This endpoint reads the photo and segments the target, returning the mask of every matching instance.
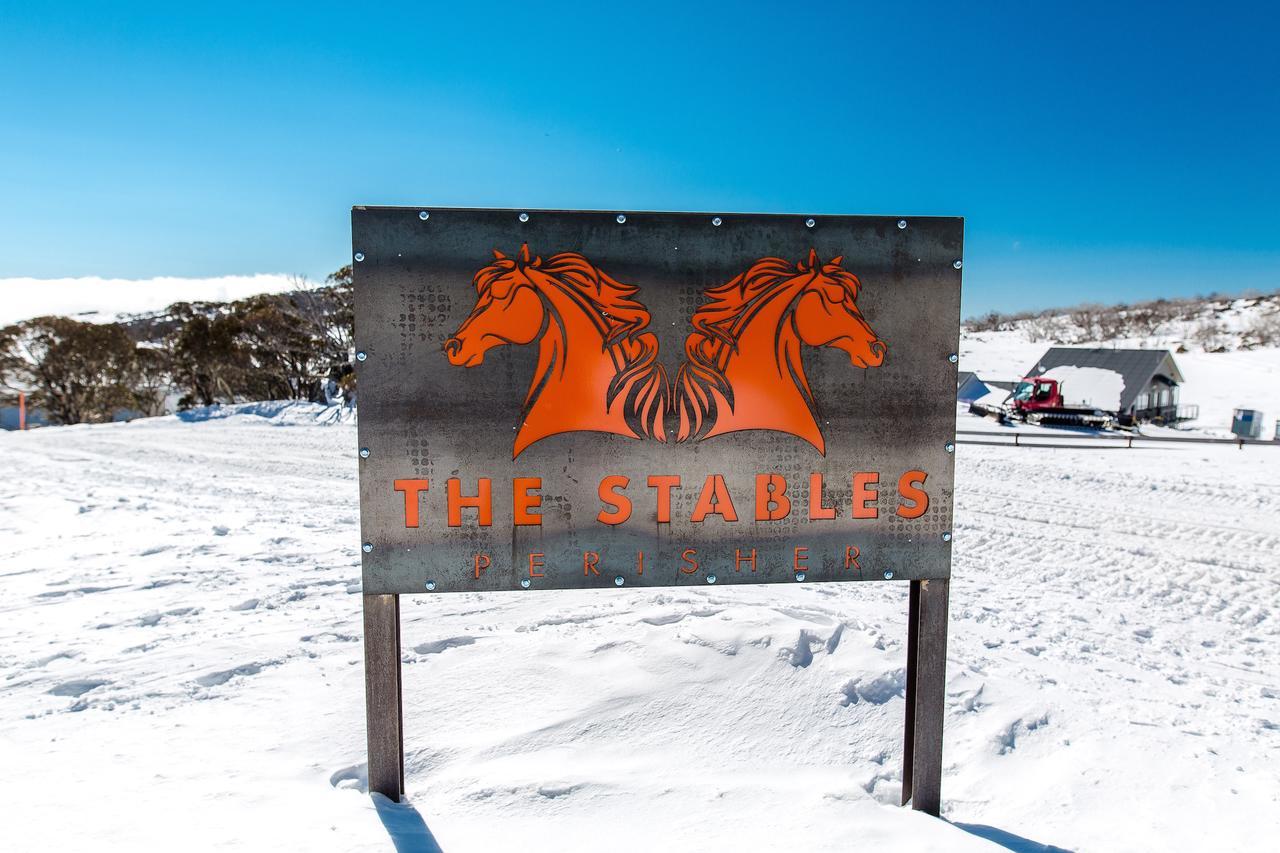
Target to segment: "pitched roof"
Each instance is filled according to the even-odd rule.
[[[1124,384],[1120,399],[1120,412],[1132,407],[1138,395],[1146,391],[1155,375],[1164,376],[1176,384],[1183,382],[1183,377],[1169,350],[1052,347],[1025,373],[1028,377],[1041,374],[1056,367],[1090,367],[1112,371],[1121,375]]]

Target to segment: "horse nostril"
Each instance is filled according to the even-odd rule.
[[[870,344],[870,349],[873,354],[881,358],[885,356],[887,349],[886,345],[881,341],[877,340]]]
[[[452,337],[445,342],[444,348],[448,354],[455,356],[458,354],[462,347],[462,343],[457,337]]]

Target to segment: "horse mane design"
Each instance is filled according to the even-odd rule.
[[[685,342],[685,361],[676,373],[674,406],[679,418],[677,442],[697,441],[724,433],[748,429],[773,429],[797,435],[825,454],[817,404],[804,369],[801,345],[835,347],[847,352],[854,367],[878,367],[887,350],[863,318],[855,303],[861,286],[857,277],[842,267],[842,256],[821,264],[812,248],[806,260],[793,264],[777,257],[765,257],[725,284],[706,290],[707,300],[691,318],[694,329]]]
[[[669,382],[664,368],[658,361],[658,338],[645,330],[651,319],[649,311],[634,297],[640,288],[614,280],[578,252],[565,252],[531,259],[527,243],[513,259],[494,249],[494,260],[474,274],[477,306],[444,346],[452,363],[468,367],[477,365],[492,346],[539,343],[538,363],[523,405],[513,458],[531,444],[550,435],[581,430],[609,432],[635,438],[666,440],[664,421],[669,403]]]

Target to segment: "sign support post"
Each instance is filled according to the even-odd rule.
[[[404,793],[403,749],[403,718],[401,692],[401,663],[399,594],[372,595],[366,594],[363,598],[368,764],[368,791],[382,794],[394,802],[400,802]]]
[[[946,648],[949,598],[949,579],[911,580],[909,600],[906,697],[902,795],[902,805],[910,801],[913,809],[939,816],[945,691]]]

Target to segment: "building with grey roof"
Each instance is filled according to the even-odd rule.
[[[1027,377],[1038,376],[1059,367],[1093,368],[1110,371],[1120,375],[1123,385],[1116,414],[1121,422],[1151,421],[1161,423],[1171,423],[1196,417],[1193,407],[1179,407],[1179,385],[1185,380],[1169,350],[1052,347],[1026,372]]]

